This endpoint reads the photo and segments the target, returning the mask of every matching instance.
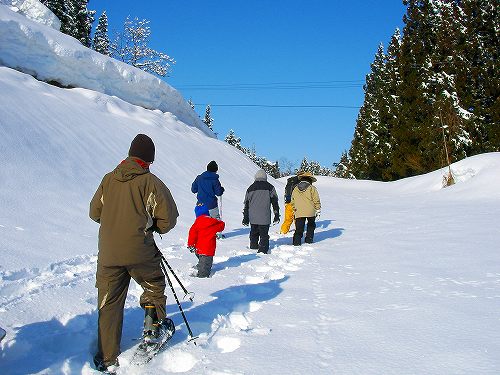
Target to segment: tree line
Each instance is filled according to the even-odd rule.
[[[317,162],[312,160],[308,161],[306,157],[303,158],[298,168],[295,167],[294,163],[286,160],[282,160],[282,165],[277,161],[269,161],[266,157],[258,155],[256,152],[255,147],[246,147],[241,144],[241,138],[237,136],[232,128],[224,139],[228,144],[236,148],[242,152],[258,166],[266,171],[266,173],[274,178],[279,178],[295,174],[299,171],[310,172],[314,175],[321,176],[335,176],[335,172],[336,164],[334,164],[332,169],[323,167]]]
[[[499,97],[500,73],[498,65],[500,22],[498,0],[402,0],[407,7],[402,35],[399,29],[395,31],[386,50],[381,43],[376,53],[364,85],[364,101],[358,115],[350,150],[343,153],[334,173],[340,177],[389,181],[437,170],[447,164],[446,151],[451,162],[485,152],[500,151],[500,101]]]

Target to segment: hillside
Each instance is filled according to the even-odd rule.
[[[481,154],[452,165],[458,184],[442,190],[442,170],[392,183],[319,178],[317,184],[323,206],[313,245],[291,246],[291,235],[278,235],[278,227],[272,227],[270,255],[258,255],[247,247],[249,229],[241,225],[243,196],[257,169],[243,154],[194,125],[183,123],[175,113],[147,109],[109,94],[84,88],[63,89],[44,83],[23,72],[0,66],[0,151],[4,161],[0,170],[0,325],[8,332],[0,348],[0,374],[95,374],[91,365],[96,343],[97,311],[96,270],[98,225],[88,218],[89,202],[103,175],[114,168],[126,155],[131,141],[138,132],[150,135],[156,144],[156,159],[151,169],[170,188],[181,213],[176,229],[155,241],[186,287],[195,294],[194,302],[181,301],[198,344],[188,343],[188,332],[169,289],[166,310],[178,329],[168,349],[144,367],[130,365],[130,358],[142,330],[143,312],[138,303],[141,289],[132,282],[125,309],[120,374],[334,374],[353,375],[468,374],[491,375],[500,373],[500,334],[497,328],[500,304],[499,235],[497,219],[500,208],[500,153]],[[226,189],[221,205],[227,239],[218,242],[212,278],[202,280],[190,276],[196,258],[185,248],[187,233],[194,219],[195,196],[190,192],[191,183],[213,158],[218,162],[221,181]],[[7,30],[26,22],[0,4],[0,50],[18,48],[4,43]],[[270,179],[281,196],[286,181]],[[93,65],[93,59],[84,54],[79,66]]]

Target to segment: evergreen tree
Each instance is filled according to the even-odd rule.
[[[401,102],[399,94],[401,87],[401,78],[399,66],[400,51],[401,45],[401,35],[398,27],[393,34],[391,40],[387,49],[385,65],[385,80],[386,84],[384,96],[385,105],[382,111],[382,120],[386,125],[386,131],[380,140],[381,144],[381,154],[383,155],[381,175],[381,181],[389,181],[395,178],[392,168],[392,155],[394,149],[398,147],[393,134],[393,129],[398,126],[399,119],[399,115],[401,111]]]
[[[213,119],[211,116],[211,106],[209,105],[208,104],[205,111],[205,115],[203,121],[207,126],[209,129],[213,131]]]
[[[466,31],[459,43],[459,48],[463,56],[463,62],[460,76],[459,93],[464,102],[464,106],[474,115],[469,125],[469,131],[473,140],[472,154],[483,152],[500,151],[500,69],[498,69],[498,63],[500,47],[500,12],[497,0],[461,0],[461,5],[463,13],[462,29]]]
[[[61,22],[61,27],[60,31],[68,35],[74,36],[75,24],[76,13],[74,4],[74,0],[45,0],[41,2],[48,7],[58,18]]]
[[[346,178],[353,179],[354,175],[349,171],[349,167],[350,163],[347,152],[345,150],[342,154],[339,163],[334,167],[336,168],[333,174],[334,177],[342,178]]]
[[[404,4],[407,5],[407,12],[403,18],[405,25],[401,47],[400,68],[402,82],[399,93],[401,100],[401,111],[397,125],[393,130],[394,141],[399,145],[392,154],[392,165],[395,176],[399,178],[410,176],[425,172],[431,166],[434,155],[433,149],[439,151],[437,132],[429,130],[429,124],[433,123],[433,106],[435,99],[432,80],[432,71],[434,67],[432,59],[433,52],[436,46],[436,30],[440,22],[437,15],[433,10],[432,0],[403,0]]]
[[[91,45],[91,31],[94,20],[95,11],[91,11],[87,9],[88,0],[43,0],[42,3],[48,7],[58,18],[61,22],[61,29],[60,31],[77,39],[85,46],[90,47]]]
[[[308,165],[309,172],[310,172],[314,175],[322,175],[323,167],[316,161],[313,161],[309,162],[309,167]]]
[[[108,21],[106,11],[104,11],[99,18],[98,23],[94,35],[92,46],[93,49],[101,54],[109,56],[110,54],[110,42],[108,32]]]
[[[294,172],[296,173],[300,171],[304,172],[308,172],[309,170],[309,162],[308,162],[306,157],[304,157],[301,162],[299,169]]]
[[[352,147],[351,158],[353,173],[360,178],[374,179],[378,180],[382,179],[382,170],[389,168],[389,162],[387,150],[390,136],[388,125],[388,106],[387,99],[389,95],[387,90],[390,86],[388,80],[388,75],[386,71],[386,58],[382,44],[380,44],[371,67],[371,72],[367,75],[364,87],[365,93],[365,98],[356,123],[356,132]]]
[[[195,104],[193,102],[191,98],[188,100],[188,103],[193,110],[195,110]]]
[[[83,45],[87,47],[91,47],[92,42],[91,35],[92,26],[94,22],[95,11],[87,9],[88,0],[73,0],[74,6],[74,29],[71,35],[80,41]]]
[[[468,129],[472,129],[469,123],[473,121],[473,114],[463,107],[462,101],[458,94],[459,88],[461,68],[464,58],[463,54],[458,47],[459,41],[464,38],[463,19],[463,13],[456,2],[451,2],[440,5],[441,23],[437,31],[437,39],[436,48],[434,52],[433,61],[437,61],[433,79],[436,95],[436,99],[434,107],[434,115],[433,128],[443,128],[450,143],[450,156],[452,162],[466,157],[471,153],[472,139]],[[447,163],[445,149],[441,147],[439,167],[443,166]]]
[[[231,128],[229,132],[226,136],[224,140],[230,145],[237,148],[238,149],[242,150],[241,142],[241,138],[237,137],[235,133]]]
[[[377,52],[365,85],[365,99],[358,115],[352,143],[341,169],[337,164],[336,175],[344,174],[346,170],[357,178],[391,180],[439,169],[446,164],[445,145],[448,150],[451,162],[482,152],[500,151],[500,70],[497,66],[500,43],[499,33],[500,27],[498,0],[402,0],[408,8],[404,17],[405,26],[401,37],[398,29],[394,34],[384,57],[382,46]]]

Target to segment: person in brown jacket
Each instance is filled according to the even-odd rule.
[[[154,160],[155,148],[152,139],[143,134],[138,134],[132,141],[128,155],[113,171],[105,175],[90,203],[90,218],[100,224],[99,234],[96,285],[98,292],[98,350],[93,360],[98,370],[111,372],[118,366],[125,300],[131,277],[145,290],[140,299],[140,304],[145,310],[145,334],[153,338],[158,335],[159,324],[174,325],[166,316],[165,278],[160,265],[161,256],[154,241],[153,232],[163,234],[168,232],[176,225],[178,211],[170,191],[160,179],[150,172],[149,167]]]
[[[314,233],[316,226],[315,219],[320,217],[321,209],[321,205],[319,195],[316,187],[311,184],[317,180],[310,172],[306,172],[299,176],[299,182],[293,190],[291,200],[291,204],[294,211],[296,229],[293,238],[293,246],[301,246],[302,237],[304,232],[305,223],[307,218],[307,229],[305,239],[305,243],[313,243]]]

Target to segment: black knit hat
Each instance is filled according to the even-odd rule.
[[[209,164],[208,162],[207,169],[207,171],[213,172],[217,172],[218,170],[218,166],[216,162],[212,160]]]
[[[139,134],[132,140],[128,155],[130,156],[137,157],[143,160],[143,161],[152,163],[154,161],[155,151],[155,147],[153,142],[151,138],[143,134]]]

